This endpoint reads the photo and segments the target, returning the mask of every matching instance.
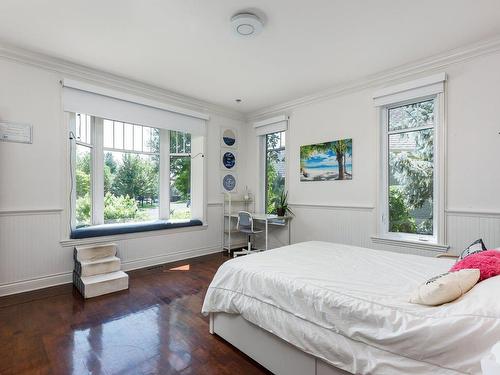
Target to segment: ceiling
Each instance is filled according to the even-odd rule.
[[[105,0],[1,0],[0,5],[0,40],[15,45],[130,78],[246,113],[319,91],[470,43],[500,35],[500,0],[307,0]],[[241,38],[232,34],[229,21],[234,12],[251,9],[266,14],[264,31],[253,38]],[[244,100],[239,105],[235,101],[236,97]]]

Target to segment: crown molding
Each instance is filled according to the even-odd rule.
[[[88,83],[122,91],[131,94],[137,95],[175,105],[191,110],[224,116],[232,119],[244,121],[246,118],[243,113],[231,109],[226,107],[187,96],[155,86],[114,74],[110,73],[30,50],[18,47],[4,42],[0,42],[0,58],[7,60],[32,66],[57,73],[61,75],[60,79],[67,78],[72,78],[82,80]]]
[[[390,69],[356,80],[335,86],[323,91],[292,100],[253,111],[247,114],[248,121],[254,121],[280,113],[286,112],[295,108],[365,89],[390,84],[402,79],[414,77],[420,74],[434,72],[455,64],[463,62],[485,55],[491,54],[500,51],[500,36],[497,37],[447,51],[443,53],[408,64],[403,65]]]

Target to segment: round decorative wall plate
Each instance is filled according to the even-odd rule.
[[[236,132],[232,129],[224,129],[222,132],[222,145],[226,147],[234,147],[236,144],[237,139],[236,134]]]
[[[222,158],[222,162],[223,166],[227,169],[232,169],[236,164],[236,157],[234,153],[230,151],[225,151],[227,152],[223,152]]]
[[[223,176],[222,183],[224,190],[230,192],[234,190],[236,186],[236,177],[231,174],[227,174]]]

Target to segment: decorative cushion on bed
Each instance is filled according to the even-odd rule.
[[[458,259],[461,260],[470,255],[487,250],[487,249],[482,239],[481,238],[477,240],[476,240],[465,249],[463,251],[460,255]]]
[[[439,275],[428,280],[422,285],[420,285],[410,298],[409,302],[412,303],[433,306],[439,305],[453,301],[461,296],[471,289],[478,281],[480,276],[480,271],[477,269],[465,269],[455,272],[450,272]]]
[[[486,250],[475,254],[471,254],[462,260],[458,261],[449,271],[454,271],[468,269],[480,269],[480,277],[479,281],[481,281],[494,276],[500,275],[500,251],[496,250]]]

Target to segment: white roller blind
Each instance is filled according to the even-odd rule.
[[[288,127],[288,119],[286,115],[282,115],[260,121],[254,123],[253,125],[255,129],[257,135],[260,136],[277,132],[286,131]]]
[[[444,92],[444,83],[447,78],[444,72],[416,80],[381,89],[374,93],[373,98],[375,106],[384,106],[390,104],[401,102],[418,97],[423,97],[438,94]]]
[[[206,135],[206,121],[209,117],[205,114],[187,110],[181,110],[186,113],[175,112],[176,108],[167,106],[162,103],[124,93],[119,93],[103,88],[99,88],[75,81],[65,80],[63,90],[63,103],[64,111],[83,113],[106,119],[153,127],[190,133],[194,135]]]

